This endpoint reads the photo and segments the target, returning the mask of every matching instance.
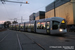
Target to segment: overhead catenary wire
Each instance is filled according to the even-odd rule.
[[[41,7],[31,11],[29,12],[34,12],[38,10],[43,8],[44,7],[48,5],[43,5],[45,6],[41,6]]]
[[[6,17],[8,16],[9,17],[11,16],[8,14],[8,10],[6,6],[4,5],[6,4],[2,4],[4,7],[5,11],[3,12],[5,12],[7,16]],[[8,20],[14,20],[15,22],[15,18],[14,19],[10,19]],[[16,20],[17,22],[17,19]],[[11,21],[11,22],[12,22],[13,21]]]
[[[22,5],[20,5],[19,12],[18,11],[18,16],[15,18],[18,18],[20,16],[21,17],[22,16],[21,13],[22,7],[21,9]],[[46,6],[44,5],[45,6],[41,6],[41,7],[31,11],[31,12],[35,12],[36,11],[43,8],[44,7]],[[23,19],[26,20],[30,20],[28,19]],[[22,1],[23,1],[24,0],[22,0]],[[21,3],[20,2],[20,4],[21,4]],[[17,19],[17,20],[18,20],[19,19]],[[21,20],[22,19],[20,19],[20,20]]]
[[[4,10],[5,8],[4,14],[5,12],[7,16],[5,17],[9,17],[8,11],[5,5],[3,4],[2,3]]]
[[[12,2],[16,3],[20,3],[20,7],[19,11],[17,15],[21,16],[19,15],[21,15],[21,9],[22,3],[25,3],[21,1],[24,1],[22,0],[20,1],[22,2],[18,1],[20,2],[12,1],[3,1],[3,3],[7,2],[11,2],[14,3]],[[6,12],[7,12],[6,6],[4,5]],[[8,16],[9,16],[8,12],[7,15]],[[26,4],[28,3],[27,1]],[[18,17],[19,16],[17,16],[17,17]],[[14,19],[13,18],[13,20],[14,20]],[[16,18],[16,20],[17,20],[17,19]],[[25,20],[26,20],[26,19],[25,18]]]
[[[6,6],[5,5],[4,3],[3,6],[4,6],[8,17],[9,17],[8,11]]]
[[[17,20],[21,20],[22,23],[24,20],[29,20],[29,19],[23,19],[23,16],[21,15],[22,12],[21,11],[22,10],[22,4],[20,3],[19,16],[22,18]],[[21,0],[23,2],[23,0]],[[20,1],[20,0],[19,0]]]
[[[6,11],[7,16],[10,17],[11,17],[8,13],[7,7],[6,7],[4,3],[3,5]],[[17,21],[17,18],[13,18],[15,19],[8,19],[11,20]],[[12,24],[12,21],[11,22]]]
[[[45,5],[40,7],[34,10],[33,10],[29,12],[34,12],[38,10],[43,8],[44,7],[45,8],[48,4]],[[52,1],[54,2],[56,0]],[[49,2],[49,4],[50,4],[50,3]]]
[[[20,17],[21,13],[21,11],[22,3],[20,3],[19,15]],[[21,20],[20,18],[21,22],[23,21],[22,16],[21,15]],[[23,1],[24,0],[22,0],[22,1]]]
[[[44,7],[45,7],[45,5],[32,11],[31,12],[37,11],[38,10]],[[23,20],[30,20],[28,19],[22,19],[22,15],[20,21],[21,19],[21,23]],[[21,11],[21,7],[23,6],[20,6],[20,11]],[[20,14],[21,12],[19,12],[19,16]]]

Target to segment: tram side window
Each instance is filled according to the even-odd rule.
[[[37,29],[46,29],[46,25],[45,27],[46,23],[47,22],[40,22],[42,23],[38,22],[37,25]]]
[[[24,24],[20,24],[22,25],[19,27],[23,29],[24,28]]]
[[[9,25],[10,28],[13,26]]]
[[[53,21],[52,24],[52,28],[53,30],[58,29],[59,25],[59,22],[57,21]]]
[[[13,28],[15,28],[15,25],[13,25]]]
[[[28,28],[30,28],[30,24],[28,24]]]
[[[17,28],[19,28],[19,25],[17,25]]]
[[[17,29],[17,24],[16,27]]]
[[[37,24],[37,29],[40,29],[40,25],[41,25],[39,21]]]
[[[34,28],[34,24],[31,24],[31,28]]]
[[[17,24],[15,27],[17,28]]]
[[[41,22],[41,29],[45,29],[46,28],[45,24],[46,26],[46,22]]]
[[[25,24],[25,28],[27,29],[28,28],[28,24]]]
[[[12,29],[12,24],[11,27]]]
[[[47,22],[47,29],[50,29],[50,22]]]

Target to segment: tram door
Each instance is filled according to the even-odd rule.
[[[47,22],[47,33],[50,33],[50,22]]]

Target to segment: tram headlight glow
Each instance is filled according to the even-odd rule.
[[[60,32],[64,31],[62,30],[64,29],[59,29]]]

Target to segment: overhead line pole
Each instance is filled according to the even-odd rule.
[[[55,5],[55,0],[54,3],[54,17],[56,17]]]

